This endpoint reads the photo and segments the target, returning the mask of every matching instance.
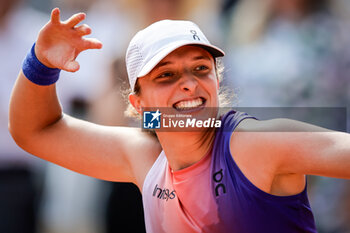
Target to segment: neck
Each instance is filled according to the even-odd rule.
[[[176,171],[188,167],[197,162],[207,154],[212,145],[214,139],[215,133],[214,129],[209,131],[197,132],[157,132],[158,139],[167,157],[169,164],[173,171]]]

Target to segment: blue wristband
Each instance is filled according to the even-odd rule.
[[[27,55],[23,62],[22,69],[24,74],[27,78],[27,79],[36,84],[39,85],[45,86],[50,85],[56,83],[59,78],[59,75],[61,70],[57,68],[50,68],[41,63],[37,58],[35,54],[35,42],[30,51]]]

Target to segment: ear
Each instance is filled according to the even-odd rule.
[[[139,114],[143,114],[141,112],[142,107],[141,103],[141,99],[138,95],[134,94],[129,94],[129,96],[128,97],[131,104]]]

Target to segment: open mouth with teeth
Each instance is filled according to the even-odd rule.
[[[202,97],[200,97],[193,99],[189,100],[185,100],[177,102],[174,105],[173,103],[173,108],[174,108],[179,111],[190,111],[197,110],[203,107],[204,107],[206,101],[207,100]]]

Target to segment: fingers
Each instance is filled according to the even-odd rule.
[[[79,70],[80,66],[78,62],[74,60],[72,61],[67,62],[63,68],[65,70],[69,72],[75,72]]]
[[[85,13],[77,13],[72,16],[67,20],[64,22],[67,26],[72,28],[76,26],[78,24],[85,19],[86,15]],[[60,12],[59,8],[54,8],[51,13],[51,22],[55,24],[61,23],[60,22]]]
[[[98,40],[94,38],[83,38],[83,50],[92,49],[101,49],[102,47],[102,43]]]
[[[83,36],[91,34],[91,29],[88,25],[84,24],[76,27],[75,26],[75,31],[77,32],[79,36]]]
[[[98,40],[94,38],[83,38],[82,48],[79,51],[77,55],[81,52],[88,49],[101,49],[102,47],[102,43]],[[73,61],[69,61],[64,65],[63,70],[65,70],[71,72],[75,72],[79,70],[80,69],[80,65],[79,64],[76,60],[71,60]]]
[[[85,13],[79,13],[75,14],[69,18],[69,19],[65,21],[65,23],[68,27],[72,27],[72,28],[76,26],[78,24],[85,19],[86,16]]]
[[[82,43],[80,43],[82,47],[79,49],[77,54],[76,55],[76,56],[81,52],[88,49],[98,49],[102,48],[102,43],[98,40],[94,38],[82,38]],[[72,61],[68,61],[64,66],[63,69],[70,72],[74,72],[78,71],[80,67],[79,63],[75,60],[70,60]]]
[[[54,8],[51,13],[51,22],[55,24],[60,23],[60,12],[59,8]]]

